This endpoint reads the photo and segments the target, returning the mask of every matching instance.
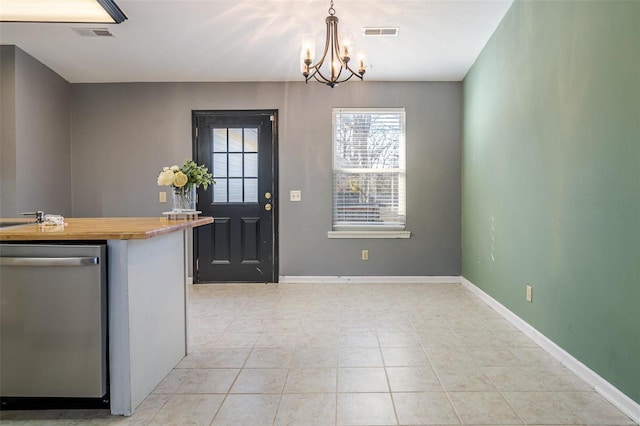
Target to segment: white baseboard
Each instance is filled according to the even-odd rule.
[[[628,416],[635,422],[640,423],[640,405],[574,357],[504,306],[464,277],[461,277],[461,283],[468,289],[515,326],[566,367],[589,384],[601,395]]]
[[[279,283],[288,284],[294,283],[301,284],[333,284],[356,283],[386,284],[403,283],[434,284],[438,283],[457,284],[461,283],[461,276],[279,276]]]

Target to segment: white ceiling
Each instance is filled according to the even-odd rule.
[[[302,81],[299,65],[300,40],[303,33],[316,34],[316,50],[324,43],[324,20],[328,13],[329,0],[115,0],[129,19],[119,25],[93,24],[0,23],[0,43],[16,45],[45,64],[72,83],[87,82],[273,81]],[[334,0],[334,7],[340,20],[340,31],[352,31],[356,37],[356,49],[365,48],[370,66],[364,79],[371,81],[461,81],[514,0]],[[363,37],[362,27],[399,26],[401,31],[397,37]],[[81,37],[71,29],[82,28],[108,28],[115,37]]]

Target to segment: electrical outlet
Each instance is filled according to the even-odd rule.
[[[166,197],[166,192],[162,191],[160,192],[159,193],[159,202],[161,203],[165,203],[167,202]]]
[[[362,250],[362,259],[363,261],[367,261],[369,258],[369,254],[368,250]]]
[[[527,284],[526,287],[526,299],[528,302],[532,302],[532,286]]]
[[[290,191],[290,201],[301,201],[301,191],[299,190],[294,190]]]

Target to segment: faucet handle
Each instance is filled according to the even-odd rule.
[[[31,216],[35,216],[36,220],[36,223],[43,223],[44,219],[44,212],[42,211],[38,211],[34,212],[25,212],[21,213],[22,215]]]

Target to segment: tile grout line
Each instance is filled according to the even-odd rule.
[[[459,424],[463,425],[464,423],[461,416],[451,398],[449,394],[449,391],[445,388],[444,384],[432,362],[431,358],[430,358],[428,353],[424,346],[423,342],[419,338],[420,347],[425,355],[429,364],[437,379],[449,403],[452,408],[457,419]]]
[[[376,338],[378,342],[378,351],[380,354],[387,384],[394,414],[397,425],[400,425],[399,417],[397,411],[397,409],[391,386],[386,364],[382,351],[382,347],[380,339],[377,328],[376,329]]]
[[[227,400],[228,396],[231,394],[231,390],[237,381],[245,366],[248,360],[251,355],[253,348],[247,354],[245,359],[242,365],[238,370],[238,372],[235,377],[224,396],[224,397],[214,415],[210,423],[210,426],[214,423],[216,418],[219,414],[221,412],[222,408]],[[229,326],[234,322],[232,321]]]

